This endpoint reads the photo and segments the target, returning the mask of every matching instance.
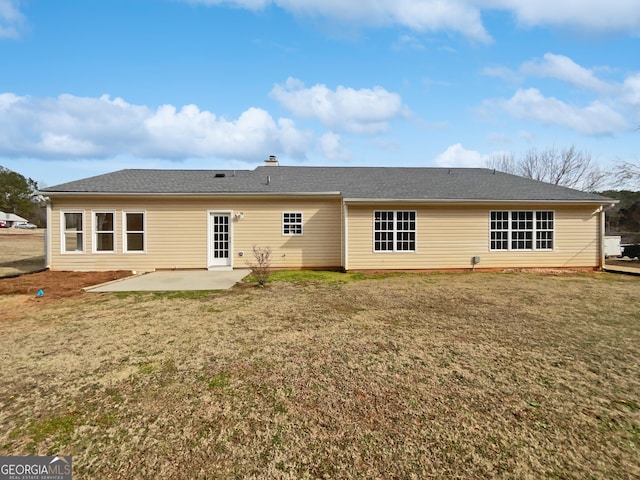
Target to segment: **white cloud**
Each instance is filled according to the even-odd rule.
[[[535,59],[522,63],[516,73],[506,67],[490,67],[483,70],[483,74],[523,83],[526,76],[553,78],[569,85],[578,87],[593,95],[593,100],[586,106],[580,107],[570,105],[555,97],[544,97],[537,88],[519,89],[510,100],[486,101],[484,107],[497,107],[519,118],[533,119],[550,124],[563,125],[587,135],[608,134],[627,129],[627,122],[623,116],[632,113],[640,104],[640,73],[633,73],[623,80],[613,81],[605,81],[598,78],[594,72],[599,71],[611,72],[610,67],[604,66],[588,69],[578,64],[567,56],[547,53],[540,59]]]
[[[469,168],[474,167],[484,167],[489,157],[474,150],[467,150],[459,143],[458,143],[449,147],[442,153],[437,156],[434,160],[434,165],[441,167],[465,167]]]
[[[16,1],[8,0],[0,0],[0,38],[17,38],[20,36],[25,24],[25,17],[18,9]]]
[[[349,159],[348,153],[342,148],[340,135],[332,132],[326,132],[318,141],[317,149],[323,156],[330,160],[337,161]]]
[[[499,78],[509,83],[520,83],[522,79],[520,75],[507,67],[503,66],[494,66],[490,67],[485,67],[481,72],[481,74],[491,77]]]
[[[488,101],[486,105],[496,107],[505,111],[516,118],[536,120],[547,124],[564,126],[587,135],[593,135],[610,134],[627,128],[626,121],[619,113],[607,105],[599,101],[594,101],[585,107],[578,107],[567,104],[556,98],[543,96],[539,89],[532,88],[528,89],[519,89],[509,100]]]
[[[78,97],[71,95],[62,95],[56,98],[37,98],[6,93],[0,95],[0,156],[51,158],[103,158],[126,154],[142,158],[182,159],[188,157],[200,157],[221,156],[241,159],[258,158],[269,152],[281,152],[294,157],[303,157],[313,140],[311,133],[298,130],[292,120],[285,119],[274,120],[265,110],[250,107],[235,120],[228,120],[208,111],[201,111],[196,105],[187,105],[178,110],[173,105],[163,105],[154,110],[144,105],[132,105],[119,98],[112,99],[106,95],[99,98]]]
[[[640,107],[640,73],[630,76],[624,81],[623,88],[623,92],[622,97],[624,101],[633,107]]]
[[[298,130],[295,125],[295,122],[290,119],[282,118],[278,120],[279,141],[280,151],[293,157],[302,157],[312,141],[313,136],[311,132]]]
[[[537,76],[554,78],[579,87],[601,93],[610,93],[614,87],[610,84],[599,79],[594,75],[592,71],[580,66],[571,59],[563,55],[558,55],[550,53],[546,53],[543,58],[525,62],[520,69],[523,74]]]
[[[517,72],[505,66],[493,66],[484,68],[481,73],[486,76],[500,78],[510,83],[522,83],[527,76],[553,78],[575,86],[601,94],[610,94],[615,92],[616,85],[599,79],[594,73],[596,69],[590,70],[578,64],[567,56],[550,53],[545,53],[543,57],[530,60],[522,63]],[[598,70],[607,70],[609,67],[597,67]]]
[[[469,0],[473,3],[477,3],[490,8],[494,6],[495,8],[512,12],[519,22],[526,26],[543,26],[566,27],[582,31],[603,33],[610,32],[628,32],[634,34],[640,26],[640,11],[637,0],[610,0],[606,1],[598,0],[505,0],[481,0],[477,2]]]
[[[182,0],[192,4],[232,6],[256,11],[273,5],[297,15],[321,17],[336,21],[367,26],[402,26],[418,32],[441,31],[453,31],[476,41],[487,42],[491,39],[482,22],[482,14],[494,11],[502,11],[512,14],[520,24],[526,27],[547,26],[599,33],[624,32],[635,34],[640,27],[640,11],[637,0],[562,0],[368,0],[351,1],[337,0]]]
[[[447,30],[456,32],[464,36],[480,42],[490,42],[490,37],[482,24],[479,9],[473,0],[363,0],[354,1],[334,0],[182,0],[192,4],[235,6],[255,11],[273,5],[297,15],[312,17],[320,17],[345,23],[376,27],[401,26],[420,32]]]
[[[400,95],[388,91],[381,87],[375,87],[371,89],[356,89],[340,86],[333,90],[329,89],[326,85],[318,84],[306,89],[302,82],[293,78],[289,78],[284,85],[275,85],[270,95],[297,117],[318,119],[322,124],[335,131],[343,131],[355,133],[376,134],[386,131],[389,127],[388,123],[393,119],[407,114],[408,110],[403,104]]]

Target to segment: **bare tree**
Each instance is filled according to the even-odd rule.
[[[487,162],[487,166],[502,172],[514,174],[518,174],[518,169],[515,155],[512,153],[502,153],[492,156]]]
[[[248,264],[255,279],[260,287],[264,287],[269,277],[271,261],[271,251],[270,247],[261,247],[253,245],[253,254],[254,260]]]
[[[618,186],[629,186],[632,188],[636,188],[640,187],[640,160],[636,159],[635,161],[623,161],[617,162],[615,169],[615,179]],[[640,126],[635,129],[640,132]]]
[[[490,168],[553,184],[590,192],[602,189],[605,185],[608,175],[593,159],[591,154],[578,151],[573,145],[567,148],[561,149],[551,148],[543,150],[531,149],[519,158],[512,154],[504,154],[493,157],[487,163]]]
[[[617,163],[615,169],[615,180],[618,185],[627,185],[636,188],[640,187],[640,159],[635,161],[622,161]]]

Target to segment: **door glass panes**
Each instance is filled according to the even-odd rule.
[[[215,215],[213,218],[213,258],[229,258],[230,243],[229,222],[229,216],[223,215]]]

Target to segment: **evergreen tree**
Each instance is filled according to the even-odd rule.
[[[7,213],[14,213],[25,218],[30,218],[35,210],[36,205],[33,200],[38,187],[37,182],[30,178],[26,178],[20,174],[4,167],[0,166],[0,211]]]

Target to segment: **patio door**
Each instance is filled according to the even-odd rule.
[[[231,215],[228,213],[221,213],[211,212],[209,220],[209,249],[208,256],[209,268],[222,267],[231,267]]]

